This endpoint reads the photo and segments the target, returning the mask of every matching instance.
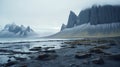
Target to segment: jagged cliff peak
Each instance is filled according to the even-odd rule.
[[[66,25],[64,24],[62,24],[61,29],[61,31],[65,29],[66,27]]]
[[[74,27],[75,22],[76,24],[77,15],[72,11],[70,11],[68,22],[67,26],[65,27],[69,28]]]

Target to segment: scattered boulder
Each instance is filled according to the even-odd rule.
[[[77,46],[73,45],[69,45],[68,48],[75,48]]]
[[[27,58],[17,57],[13,56],[16,60],[23,61],[27,60]]]
[[[3,66],[8,67],[14,65],[18,63],[17,61],[11,61],[7,63]]]
[[[96,58],[91,61],[95,64],[104,64],[104,60],[101,58]]]
[[[102,49],[98,48],[93,48],[89,50],[91,51],[89,52],[94,53],[104,53]]]
[[[45,47],[41,50],[46,51],[52,48],[56,48],[54,47]]]
[[[58,56],[55,54],[49,53],[51,54],[45,53],[40,53],[36,59],[37,60],[51,60],[56,58]]]
[[[37,51],[41,50],[42,47],[34,47],[28,50],[32,51]]]
[[[61,47],[67,47],[67,45],[61,45]]]
[[[84,52],[86,53],[81,52],[77,52],[75,55],[75,58],[82,59],[83,58],[87,58],[91,56],[91,53]]]
[[[106,45],[102,45],[94,47],[95,48],[103,49],[107,49],[112,48],[110,46]]]
[[[7,61],[8,62],[12,61],[11,60],[10,57]]]
[[[56,51],[54,50],[45,50],[47,51],[43,51],[41,52],[52,53],[56,53]]]

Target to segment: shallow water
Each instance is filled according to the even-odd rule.
[[[57,39],[43,38],[0,38],[0,64],[7,63],[8,60],[10,56],[22,57],[29,58],[27,56],[29,55],[25,54],[21,54],[11,53],[11,51],[24,52],[33,52],[33,53],[37,51],[30,51],[29,49],[36,47],[40,47],[44,48],[49,47],[55,47],[53,48],[48,48],[51,50],[55,49],[59,49],[63,47],[60,47],[63,45],[62,42],[72,40],[77,40],[79,40],[75,38],[75,39],[74,38],[70,39]],[[11,59],[14,60],[16,59]],[[80,37],[79,39],[81,39]]]
[[[60,49],[62,44],[60,44],[64,41],[62,40],[70,40],[68,39],[47,39],[33,38],[34,39],[30,38],[2,38],[4,39],[0,38],[0,64],[6,63],[8,60],[10,56],[23,57],[27,58],[27,55],[25,54],[14,54],[9,51],[13,51],[26,52],[34,52],[29,50],[30,49],[34,47],[43,47],[41,48],[50,47],[55,47],[53,48],[49,48],[52,49]],[[6,51],[1,51],[3,50],[8,50]],[[11,60],[16,60],[14,58]]]

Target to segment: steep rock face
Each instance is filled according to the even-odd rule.
[[[70,28],[71,28],[75,26],[77,21],[77,17],[74,12],[70,11],[70,13],[67,26],[65,27]]]
[[[115,6],[110,5],[98,6],[95,6],[95,5],[91,7],[81,11],[79,15],[77,16],[72,12],[72,16],[71,14],[71,12],[69,18],[68,22],[69,21],[65,29],[61,29],[63,30],[59,32],[56,34],[52,36],[55,37],[113,37],[120,36],[120,6],[116,5],[118,6],[113,5]],[[73,17],[74,15],[74,19]],[[77,17],[77,19],[75,18]]]
[[[66,27],[66,25],[64,24],[62,24],[61,31],[65,29]]]
[[[108,6],[101,7],[100,5],[97,9],[98,11],[97,17],[98,17],[99,24],[110,23],[114,23],[112,22],[116,23],[114,22],[120,22],[120,6],[112,6],[108,5]]]
[[[87,23],[90,21],[90,9],[85,9],[87,10],[82,10],[78,16],[77,21],[77,25],[79,25]]]
[[[23,26],[24,25],[19,26],[13,23],[14,24],[9,24],[5,25],[4,29],[0,31],[0,37],[21,37],[28,36],[36,33],[28,26],[27,28]]]
[[[116,23],[120,22],[120,6],[113,6],[109,5],[101,6],[94,6],[96,5],[92,6],[92,8],[89,8],[81,11],[78,17],[77,21],[77,25],[80,25],[85,23],[89,23],[93,25],[102,24],[114,23],[118,22]]]

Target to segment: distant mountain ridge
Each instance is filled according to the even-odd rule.
[[[77,17],[77,14],[76,16],[74,12],[70,11],[70,12],[67,25],[63,24],[61,28],[61,31],[52,36],[53,37],[109,37],[120,36],[120,6],[118,5],[113,5],[115,6],[110,5],[98,6],[94,5],[90,8],[88,8],[86,9],[81,11]]]
[[[20,25],[16,25],[15,23],[11,24],[6,24],[4,28],[4,30],[3,28],[0,32],[0,37],[27,37],[31,35],[35,35],[35,33],[30,27],[30,26],[25,27],[24,25],[18,26]]]

